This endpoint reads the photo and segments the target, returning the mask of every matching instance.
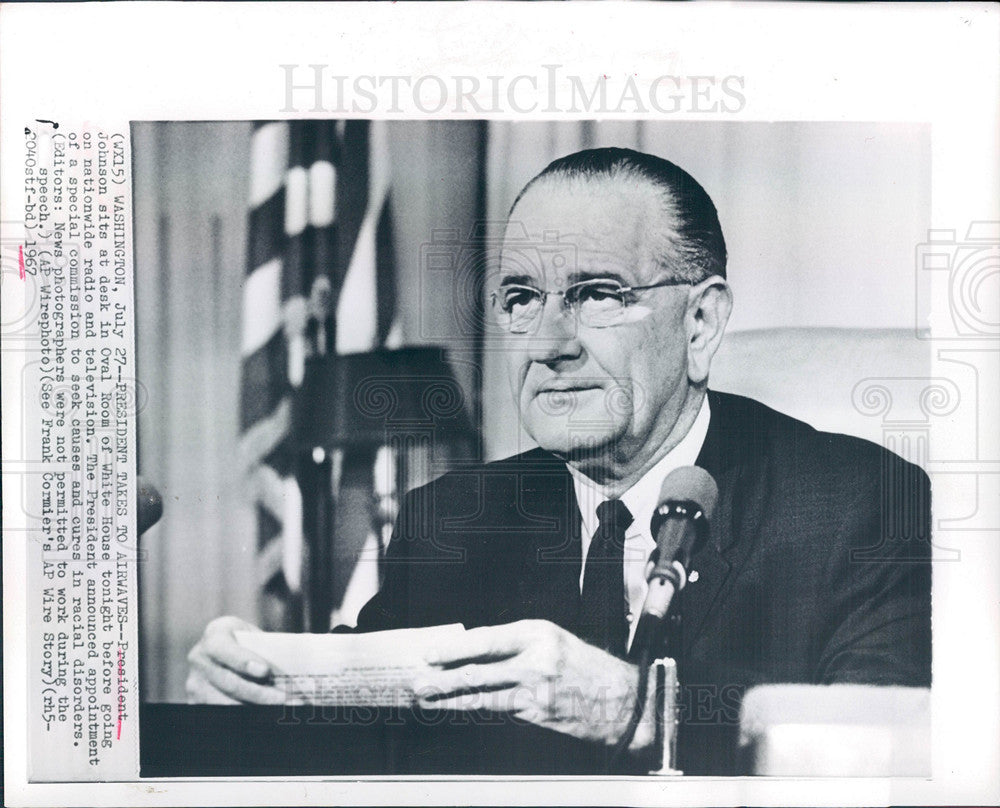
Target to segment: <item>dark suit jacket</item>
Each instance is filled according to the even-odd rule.
[[[930,487],[924,472],[868,441],[821,432],[749,399],[710,391],[711,423],[697,462],[717,480],[720,494],[708,541],[691,562],[700,575],[675,600],[670,652],[678,661],[682,726],[678,751],[681,768],[690,773],[735,772],[735,745],[740,699],[748,685],[779,682],[824,683],[841,682],[930,686]],[[498,462],[458,469],[406,495],[388,553],[384,585],[358,617],[362,631],[458,622],[470,627],[534,618],[549,620],[576,632],[580,599],[581,523],[571,478],[563,463],[545,451],[535,450]]]

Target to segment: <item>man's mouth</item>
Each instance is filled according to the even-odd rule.
[[[566,382],[552,382],[541,385],[536,391],[536,394],[549,393],[572,393],[600,389],[598,385]]]

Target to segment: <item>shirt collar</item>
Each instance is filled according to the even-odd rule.
[[[707,435],[711,414],[707,395],[705,396],[695,420],[687,433],[680,442],[643,475],[632,487],[622,494],[620,498],[633,516],[635,526],[646,526],[656,505],[662,483],[667,474],[678,468],[695,464]],[[574,468],[568,465],[583,523],[583,534],[585,538],[593,535],[598,526],[596,507],[608,497],[603,488]],[[644,532],[649,528],[641,527]]]

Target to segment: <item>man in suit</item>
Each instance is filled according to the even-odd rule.
[[[681,692],[680,766],[691,773],[732,772],[739,702],[746,687],[767,682],[930,684],[929,494],[924,473],[871,443],[823,433],[747,399],[708,391],[709,369],[730,314],[733,296],[725,279],[726,249],[715,207],[697,181],[666,160],[623,149],[596,149],[557,159],[526,186],[511,209],[492,306],[506,337],[504,357],[523,424],[540,448],[503,461],[456,471],[406,496],[390,548],[384,585],[359,616],[360,631],[461,622],[470,629],[454,646],[440,649],[422,686],[425,706],[473,708],[498,704],[520,718],[610,749],[622,733],[634,702],[638,670],[627,654],[646,592],[646,564],[655,543],[648,526],[665,474],[695,463],[712,473],[720,490],[709,539],[693,558],[691,582],[672,604],[668,649],[677,661]],[[232,631],[247,624],[221,617],[192,651],[189,691],[195,700],[280,702],[284,694],[267,684],[268,665],[234,643]],[[651,722],[641,723],[630,748],[641,751],[653,742]]]

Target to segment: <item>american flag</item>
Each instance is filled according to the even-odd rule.
[[[296,476],[297,461],[290,434],[293,396],[303,380],[309,355],[360,352],[399,345],[399,327],[394,327],[395,281],[391,220],[389,152],[384,122],[291,121],[258,123],[253,132],[247,278],[243,288],[242,325],[241,461],[258,514],[258,583],[261,593],[261,625],[271,630],[302,630],[308,556],[303,531],[303,499]],[[359,564],[344,599],[347,613],[353,611],[378,588],[374,564]]]

